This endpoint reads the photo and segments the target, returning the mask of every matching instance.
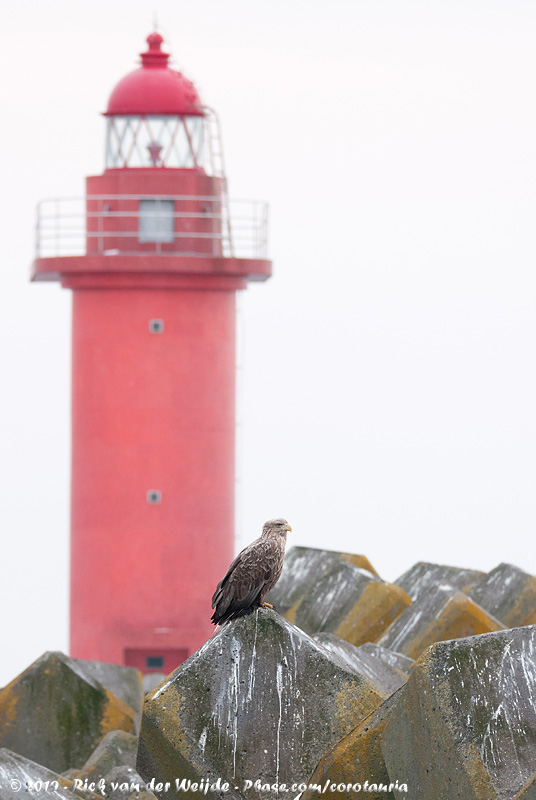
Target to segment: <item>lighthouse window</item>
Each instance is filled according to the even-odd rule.
[[[161,491],[157,490],[149,490],[147,493],[147,504],[160,504],[162,498]]]
[[[203,166],[205,159],[205,128],[206,120],[204,116],[174,115],[120,115],[108,117],[106,149],[106,168],[134,167],[151,168],[169,167],[192,168]]]
[[[163,333],[164,329],[164,321],[161,319],[151,319],[149,323],[149,331],[152,333]]]
[[[174,242],[174,200],[149,199],[144,199],[139,201],[139,242]]]

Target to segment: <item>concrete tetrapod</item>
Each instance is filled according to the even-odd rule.
[[[370,680],[373,685],[390,695],[407,681],[408,673],[401,670],[394,665],[397,659],[404,659],[404,665],[413,663],[411,659],[396,653],[391,652],[377,645],[370,643],[357,647],[330,633],[315,634],[312,638],[334,656],[341,659],[344,663],[362,674]]]
[[[406,591],[413,600],[442,586],[449,586],[463,591],[473,585],[476,580],[486,575],[482,572],[470,569],[425,562],[417,562],[394,582]]]
[[[135,767],[137,751],[137,738],[133,735],[120,730],[116,730],[109,733],[103,738],[80,770],[69,770],[67,774],[71,779],[78,778],[83,780],[96,781],[103,777],[111,770],[116,767]]]
[[[394,800],[395,794],[388,789],[391,783],[384,760],[381,747],[383,732],[390,714],[395,706],[401,693],[397,691],[323,755],[308,781],[309,788],[303,793],[301,800],[312,800],[319,797],[318,786],[326,789],[327,796],[335,796],[341,800],[350,800],[361,794],[371,800]],[[407,795],[396,792],[397,797],[401,798]],[[332,786],[338,787],[336,793],[331,791]],[[375,785],[380,791],[370,790]]]
[[[286,555],[282,574],[277,584],[268,595],[267,599],[279,612],[283,614],[309,592],[310,588],[323,578],[335,567],[342,563],[350,563],[378,577],[377,573],[367,558],[363,555],[327,550],[297,546],[289,549]]]
[[[5,747],[59,773],[69,769],[82,767],[104,735],[110,731],[120,729],[130,733],[135,733],[133,710],[80,668],[76,661],[58,652],[46,653],[0,691],[0,746]]]
[[[286,797],[293,784],[305,781],[322,754],[383,701],[386,696],[361,675],[343,666],[308,636],[274,611],[261,609],[225,626],[146,698],[140,735],[137,769],[159,798],[190,797],[187,781],[211,783],[207,797],[259,798],[258,785],[287,785]],[[221,789],[222,782],[230,784],[227,793]]]
[[[437,800],[511,800],[517,798],[530,799],[533,786],[527,785],[534,774],[536,758],[536,625],[439,643],[431,647],[415,665],[407,683],[395,696],[396,700],[382,735],[382,752],[390,779],[408,783],[407,800],[430,798]]]
[[[411,658],[393,650],[390,650],[376,643],[369,642],[359,646],[358,650],[362,655],[366,654],[369,659],[373,659],[384,663],[396,669],[409,676],[414,662]]]
[[[65,777],[52,771],[47,768],[5,748],[0,748],[0,800],[22,800],[22,798],[35,798],[35,800],[81,800],[97,800],[98,796],[102,799],[102,794],[96,795],[94,792],[75,787],[72,781]]]
[[[430,646],[436,642],[499,630],[503,627],[501,623],[478,606],[463,593],[449,587],[441,587],[422,595],[407,608],[391,625],[377,643],[384,647],[416,659]]]
[[[310,586],[308,591],[284,615],[309,634],[329,632],[357,646],[366,642],[378,639],[393,621],[411,604],[411,600],[404,590],[397,586],[383,581],[367,571],[349,563],[338,563],[331,571],[320,580]]]
[[[502,563],[487,574],[483,576],[465,592],[472,600],[498,619],[507,627],[514,627],[536,623],[536,578],[513,565]]]
[[[71,659],[81,670],[100,683],[107,689],[133,709],[137,733],[139,730],[144,697],[143,682],[143,675],[137,668],[103,662],[77,659]]]

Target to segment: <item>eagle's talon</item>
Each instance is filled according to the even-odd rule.
[[[268,608],[273,609],[274,607],[270,603],[264,602],[260,605],[264,608]]]

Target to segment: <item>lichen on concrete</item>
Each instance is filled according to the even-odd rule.
[[[102,737],[111,730],[122,729],[134,734],[134,715],[132,710],[99,683],[81,671],[77,664],[61,653],[46,653],[0,691],[0,716],[4,719],[0,731],[0,745],[16,752],[59,773],[71,768],[80,768],[91,754]]]
[[[448,800],[459,797],[465,800],[514,800],[534,773],[536,745],[536,626],[532,626],[439,643],[430,648],[416,664],[384,731],[382,749],[389,775],[407,780],[414,788],[410,798],[432,797],[436,800]]]
[[[436,642],[494,631],[502,629],[502,624],[478,606],[463,593],[449,587],[441,587],[417,599],[398,617],[378,640],[378,644],[415,659],[419,657],[427,648]]]
[[[303,630],[311,634],[323,632],[330,632],[356,645],[377,639],[411,602],[409,596],[399,587],[385,582],[351,563],[339,562],[322,578],[310,586],[308,590],[288,609],[285,616]]]
[[[144,697],[142,673],[137,669],[132,667],[96,661],[76,659],[71,659],[71,663],[78,665],[81,671],[100,683],[113,694],[133,709],[135,724],[138,733]]]
[[[308,784],[324,786],[328,785],[345,786],[365,785],[367,781],[371,784],[389,785],[390,779],[385,765],[381,747],[383,731],[390,714],[401,694],[397,693],[386,700],[323,755],[309,779]],[[367,791],[366,796],[373,800],[395,800],[392,791],[377,793]],[[347,791],[337,792],[336,796],[342,800],[349,800],[356,797],[357,792],[352,788]],[[301,800],[312,800],[319,795],[315,789],[310,789],[303,793]]]
[[[323,752],[381,703],[387,697],[365,678],[335,661],[306,634],[272,611],[262,609],[226,626],[147,697],[141,729],[138,770],[145,778],[155,775],[164,781],[179,776],[198,780],[202,777],[228,779],[231,784],[230,797],[255,796],[243,790],[243,781],[253,776],[263,782],[291,784],[306,779]],[[163,793],[159,797],[177,796]]]

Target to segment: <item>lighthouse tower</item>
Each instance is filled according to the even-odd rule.
[[[193,83],[169,66],[160,33],[151,33],[140,67],[122,79],[111,93],[106,111],[106,168],[101,175],[86,178],[86,198],[44,201],[39,206],[33,281],[56,280],[73,293],[72,350],[72,434],[70,655],[136,666],[147,672],[170,672],[211,635],[210,598],[234,551],[235,419],[235,295],[251,280],[266,280],[272,267],[265,257],[267,208],[259,204],[234,204],[228,200],[217,121],[213,112],[203,106]]]

